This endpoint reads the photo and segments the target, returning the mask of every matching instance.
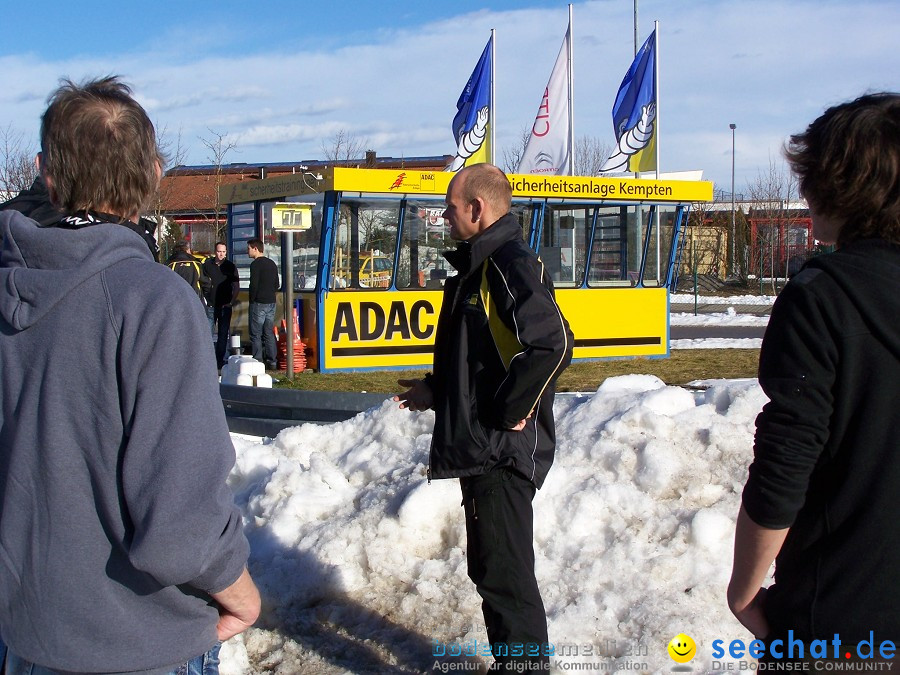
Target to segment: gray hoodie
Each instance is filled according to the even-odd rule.
[[[76,230],[41,228],[15,211],[0,212],[0,516],[0,636],[17,655],[51,669],[80,672],[162,671],[207,651],[215,642],[216,609],[208,594],[222,590],[237,580],[249,556],[241,518],[225,481],[235,459],[218,390],[208,323],[191,289],[167,268],[154,262],[142,238],[122,225],[99,224]]]

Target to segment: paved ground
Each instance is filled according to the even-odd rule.
[[[693,339],[716,338],[732,339],[745,338],[763,338],[766,326],[737,326],[681,325],[670,325],[670,339]]]
[[[720,338],[730,339],[741,338],[763,338],[766,326],[727,326],[705,325],[671,325],[670,330],[670,339],[687,339]],[[771,305],[727,304],[727,298],[719,298],[716,302],[698,301],[695,312],[699,315],[725,312],[729,307],[733,307],[737,314],[760,316],[768,316],[771,311]],[[696,306],[692,303],[670,303],[670,312],[675,313],[686,313],[693,314]]]
[[[726,311],[728,307],[733,307],[737,314],[749,314],[759,316],[768,316],[771,311],[771,305],[753,305],[729,304],[720,301],[715,303],[706,302],[702,300],[697,303],[697,314],[703,314],[720,313]],[[694,302],[689,303],[670,303],[670,313],[693,313],[695,310]]]

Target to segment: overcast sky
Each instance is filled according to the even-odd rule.
[[[345,129],[381,156],[410,157],[455,152],[450,126],[457,100],[493,28],[497,30],[497,60],[495,68],[497,161],[531,125],[566,30],[567,3],[544,0],[424,2],[304,2],[273,0],[263,3],[200,0],[162,4],[52,1],[39,3],[8,3],[3,11],[5,31],[0,46],[0,128],[21,132],[36,144],[38,122],[48,94],[63,75],[76,80],[109,73],[122,74],[170,141],[180,133],[188,164],[207,164],[211,157],[199,138],[222,133],[237,144],[226,162],[298,162],[322,157],[322,143]],[[771,161],[781,162],[780,148],[788,135],[801,130],[827,106],[873,90],[900,90],[900,3],[895,0],[639,0],[640,42],[660,23],[660,95],[661,161],[663,170],[699,169],[722,190],[731,191],[731,123],[736,124],[736,191],[740,193]],[[618,86],[634,56],[633,0],[596,0],[574,3],[575,132],[614,141],[610,111]]]

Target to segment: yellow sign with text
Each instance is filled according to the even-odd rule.
[[[324,313],[325,341],[320,366],[323,370],[344,369],[426,368],[432,367],[434,338],[443,295],[442,291],[347,291],[333,290],[326,295]],[[620,358],[630,356],[664,356],[668,354],[668,300],[665,288],[615,288],[563,289],[556,290],[557,300],[575,335],[574,359]]]
[[[678,202],[711,201],[713,187],[710,181],[685,181],[565,176],[542,176],[509,174],[509,179],[514,197],[554,198],[597,200],[610,200],[630,202]],[[377,193],[445,195],[454,172],[427,172],[406,170],[359,169],[336,168],[325,179],[331,179],[328,189]]]
[[[304,231],[310,229],[312,225],[312,214],[315,204],[311,203],[285,202],[278,202],[272,206],[272,226],[274,230],[281,231]]]
[[[261,200],[273,200],[316,192],[335,191],[406,195],[445,195],[454,173],[442,171],[363,169],[336,167],[324,172],[323,178],[312,186],[300,175],[288,175],[220,186],[220,199],[221,203],[235,203]],[[567,176],[545,176],[508,174],[514,197],[643,203],[648,202],[691,202],[712,200],[713,184],[708,181],[689,181]]]
[[[354,369],[413,367],[431,367],[434,337],[443,291],[333,291],[328,293],[324,301],[325,344],[322,350],[324,370],[339,368]]]

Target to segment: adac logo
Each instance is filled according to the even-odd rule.
[[[667,647],[668,654],[674,661],[680,664],[684,664],[691,660],[696,654],[696,644],[691,637],[683,633],[680,633],[672,638]],[[689,670],[691,668],[677,667],[672,670],[681,670],[685,669]]]
[[[404,171],[397,174],[389,188],[389,191],[395,191],[401,189],[410,192],[417,192],[434,193],[435,187],[435,172]]]
[[[402,172],[398,174],[393,183],[389,189],[394,190],[400,188],[403,184],[405,177],[406,179],[406,172]]]

